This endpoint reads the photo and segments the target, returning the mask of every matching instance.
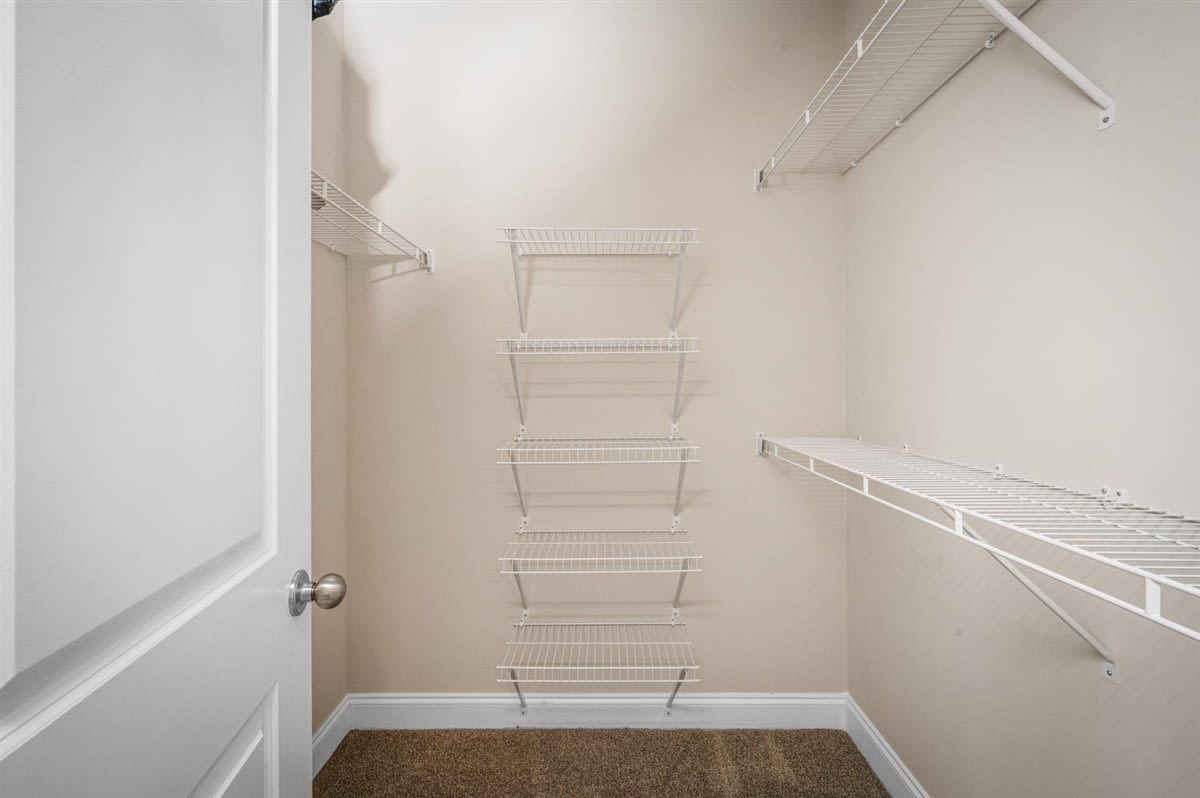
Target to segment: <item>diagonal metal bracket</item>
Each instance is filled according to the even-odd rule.
[[[1120,684],[1120,674],[1115,655],[1086,628],[1065,609],[1036,584],[1017,566],[990,550],[985,549],[992,558],[1008,571],[1018,582],[1028,590],[1096,652],[1103,659],[1102,672],[1105,677],[1115,683]],[[962,518],[962,513],[940,505],[940,509],[953,519],[955,532],[985,543],[990,543],[966,521]]]
[[[1009,30],[1027,44],[1075,85],[1100,108],[1098,130],[1104,130],[1116,122],[1115,102],[1111,96],[1106,93],[1006,8],[999,0],[977,0],[978,4],[990,13]]]

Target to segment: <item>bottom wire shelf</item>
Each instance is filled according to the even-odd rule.
[[[699,668],[694,658],[690,642],[685,636],[686,624],[663,622],[572,622],[532,623],[514,624],[514,633],[507,646],[503,661],[498,667],[498,681],[506,683],[687,683],[699,681]]]

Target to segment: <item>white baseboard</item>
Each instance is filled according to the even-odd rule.
[[[345,737],[352,728],[352,713],[350,709],[352,694],[347,694],[323,722],[314,734],[312,746],[312,771],[314,777],[329,759]]]
[[[909,769],[851,696],[846,695],[846,730],[875,773],[893,798],[930,798],[923,788]]]
[[[313,775],[317,773],[351,729],[523,728],[828,728],[846,730],[894,798],[929,798],[919,784],[847,693],[693,693],[679,696],[670,712],[666,710],[663,696],[646,694],[586,693],[527,694],[528,711],[523,715],[512,693],[349,693],[315,733],[313,740]]]

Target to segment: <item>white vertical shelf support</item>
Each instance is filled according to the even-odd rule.
[[[1116,120],[1115,103],[1112,97],[1105,92],[1027,26],[998,0],[976,0],[980,5],[1054,67],[1085,94],[1100,108],[1098,130],[1108,129]]]

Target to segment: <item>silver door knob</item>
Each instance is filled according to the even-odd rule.
[[[302,569],[295,572],[289,587],[289,610],[292,617],[301,615],[309,602],[314,602],[323,609],[330,609],[340,605],[346,594],[348,588],[345,580],[340,574],[328,573],[315,582],[310,581],[309,573]]]

